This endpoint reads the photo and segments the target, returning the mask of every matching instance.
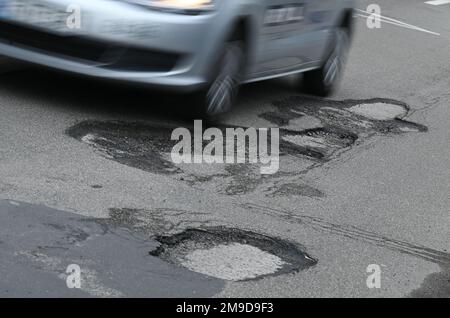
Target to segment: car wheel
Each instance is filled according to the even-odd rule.
[[[230,111],[237,96],[242,76],[242,71],[244,64],[244,46],[242,41],[232,41],[227,43],[213,73],[214,75],[210,83],[205,89],[198,93],[194,99],[195,105],[196,115],[207,118]]]
[[[336,28],[332,43],[330,53],[321,68],[304,73],[303,82],[304,87],[308,93],[320,96],[328,96],[333,93],[339,83],[343,73],[345,65],[350,44],[349,30],[343,27]]]

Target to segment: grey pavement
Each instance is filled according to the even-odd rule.
[[[173,116],[170,107],[183,107],[183,98],[169,97],[131,87],[123,87],[50,72],[7,60],[0,61],[0,265],[0,295],[5,296],[100,296],[197,297],[416,297],[431,296],[450,297],[450,146],[450,5],[431,6],[417,0],[381,1],[382,15],[434,32],[440,35],[384,23],[381,29],[368,29],[363,18],[355,16],[357,29],[345,77],[339,92],[328,100],[318,100],[303,96],[292,79],[276,80],[246,86],[242,92],[236,110],[219,118],[217,124],[295,129],[301,132],[313,124],[323,128],[315,138],[326,146],[325,161],[301,152],[283,155],[279,174],[264,179],[251,166],[183,166],[174,172],[163,165],[169,154],[156,140],[164,137],[164,128],[190,124]],[[247,230],[295,243],[317,261],[316,265],[302,271],[240,282],[214,279],[165,262],[147,253],[159,245],[156,236],[179,233],[186,229],[217,226]],[[381,101],[402,105],[409,110],[406,116],[392,121],[378,122],[348,114],[348,107]],[[80,290],[68,289],[65,284],[65,268],[72,263],[80,264],[87,274],[88,287]],[[369,264],[379,264],[382,270],[381,289],[369,289],[366,284]],[[133,142],[154,152],[147,158],[111,156],[113,150],[135,155]],[[88,143],[83,137],[89,134],[106,137],[112,144]],[[334,124],[351,133],[342,137]],[[364,9],[371,1],[358,1],[358,7]],[[330,112],[342,114],[338,125]],[[308,115],[311,121],[301,120],[299,112]]]

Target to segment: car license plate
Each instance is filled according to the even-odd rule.
[[[43,1],[29,0],[0,0],[0,6],[2,13],[0,17],[4,19],[25,24],[58,32],[63,32],[69,30],[67,26],[67,19],[69,15],[64,9]]]

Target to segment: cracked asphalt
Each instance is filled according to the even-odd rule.
[[[216,127],[280,127],[280,170],[274,175],[262,176],[257,165],[173,165],[170,160],[170,133],[174,127],[194,125],[176,116],[172,110],[184,106],[182,98],[60,74],[3,59],[0,64],[0,296],[131,297],[450,297],[450,146],[450,6],[428,6],[419,0],[378,1],[385,15],[441,34],[437,35],[387,24],[376,30],[367,29],[364,18],[356,18],[356,34],[341,89],[327,101],[304,95],[295,87],[291,78],[248,85],[243,88],[236,109],[209,124]],[[161,236],[179,235],[188,229],[228,228],[254,233],[292,244],[317,261],[313,266],[296,271],[267,276],[257,280],[229,281],[202,275],[159,258],[152,252],[160,246]],[[379,121],[363,115],[352,107],[376,107],[384,103],[396,106],[401,114]],[[83,283],[80,290],[66,288],[66,267],[71,264],[81,265]],[[366,284],[369,264],[381,265],[381,289],[369,289]],[[371,1],[358,1],[358,7],[365,9]]]

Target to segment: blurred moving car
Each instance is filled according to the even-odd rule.
[[[228,111],[232,106],[240,84],[304,72],[304,84],[309,92],[324,96],[330,94],[338,83],[342,73],[352,33],[353,0],[94,0],[0,0],[0,54],[57,69],[96,77],[143,83],[148,85],[192,93],[196,100],[194,112],[210,116]]]

